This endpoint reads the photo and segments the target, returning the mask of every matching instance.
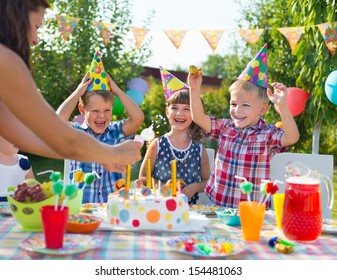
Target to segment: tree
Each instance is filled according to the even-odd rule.
[[[66,41],[64,41],[58,29],[58,25],[52,12],[47,18],[48,26],[40,44],[35,49],[32,56],[33,64],[33,69],[38,87],[48,102],[56,109],[77,86],[88,69],[91,62],[96,47],[98,47],[102,54],[102,58],[106,69],[120,87],[125,91],[127,82],[141,73],[143,65],[151,54],[148,47],[149,42],[145,43],[140,49],[136,49],[127,40],[131,22],[131,15],[129,10],[130,4],[130,0],[115,0],[109,1],[87,0],[66,1],[58,0],[54,0],[55,13],[73,17],[81,19],[78,25]],[[107,23],[112,23],[116,25],[112,32],[109,44],[104,47],[103,40],[98,31],[92,24],[92,20]],[[148,25],[149,19],[147,19],[144,26]]]

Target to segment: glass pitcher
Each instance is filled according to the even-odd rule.
[[[286,237],[291,240],[304,241],[315,241],[321,233],[322,229],[322,210],[320,188],[321,179],[324,182],[326,187],[328,198],[328,208],[332,210],[333,204],[333,197],[334,195],[331,181],[327,176],[319,174],[317,171],[311,170],[306,166],[300,162],[294,162],[286,164],[286,184],[284,206],[283,210],[282,227],[283,232]]]

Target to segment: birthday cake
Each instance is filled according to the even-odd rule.
[[[107,211],[110,224],[118,226],[140,230],[169,230],[185,226],[189,223],[189,209],[187,196],[181,193],[177,193],[176,196],[172,196],[167,190],[167,186],[165,185],[159,190],[152,190],[146,187],[142,186],[141,187],[137,181],[132,183],[138,187],[133,189],[129,192],[125,192],[124,188],[121,188],[116,192],[109,194]]]

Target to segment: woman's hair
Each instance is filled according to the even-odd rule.
[[[89,102],[90,97],[94,95],[98,95],[102,97],[105,101],[111,101],[113,105],[114,99],[114,93],[113,95],[112,91],[102,90],[88,90],[79,98],[79,102],[85,107]]]
[[[166,106],[167,104],[167,107],[173,104],[185,104],[190,105],[190,100],[189,91],[187,90],[182,90],[175,92],[167,101]],[[189,132],[190,137],[195,141],[199,141],[203,138],[204,134],[204,132],[196,123],[192,121],[192,124],[190,125]]]
[[[30,67],[30,54],[31,48],[28,36],[31,26],[30,27],[29,14],[31,12],[35,12],[39,10],[39,8],[50,8],[48,0],[0,0],[0,43],[6,46],[12,50],[20,56],[26,64],[29,69]]]
[[[236,80],[229,88],[229,92],[231,93],[234,91],[243,90],[247,92],[254,92],[258,94],[258,98],[262,101],[263,104],[268,104],[269,100],[266,89],[259,86],[253,84],[249,82],[240,80]]]

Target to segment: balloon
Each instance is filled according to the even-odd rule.
[[[328,75],[328,76],[325,83],[325,92],[329,101],[336,105],[337,105],[337,70],[336,70],[332,72]]]
[[[73,118],[72,122],[76,122],[80,124],[82,124],[84,121],[84,116],[80,114],[78,115],[77,115]]]
[[[117,96],[114,96],[113,114],[115,115],[119,115],[123,113],[124,111],[124,107]]]
[[[139,106],[141,105],[144,99],[144,95],[140,92],[137,90],[128,90],[126,94]]]
[[[303,112],[305,108],[306,102],[308,99],[308,93],[305,91],[301,89],[293,87],[289,87],[288,90],[287,104],[292,115],[292,116],[296,116]]]
[[[146,81],[140,78],[132,78],[127,84],[129,90],[136,90],[145,95],[148,89],[148,85],[147,85]]]

